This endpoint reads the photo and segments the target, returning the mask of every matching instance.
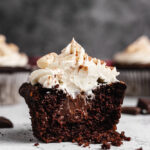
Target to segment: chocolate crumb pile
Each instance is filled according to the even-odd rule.
[[[130,137],[126,137],[124,132],[121,132],[121,134],[116,131],[111,131],[109,132],[108,130],[107,135],[107,137],[105,134],[104,138],[106,138],[102,140],[102,144],[101,148],[104,149],[110,149],[111,147],[111,145],[115,146],[119,146],[124,143],[121,141],[129,141],[132,139]]]
[[[101,147],[103,149],[110,149],[111,145],[109,144],[111,143],[105,142],[104,141]]]
[[[8,119],[4,117],[0,117],[0,128],[13,128],[13,123]]]
[[[119,146],[123,144],[123,141],[130,141],[131,139],[130,137],[126,137],[124,133],[124,132],[119,133],[119,132],[111,130],[101,133],[97,133],[95,136],[91,135],[86,135],[88,136],[86,139],[86,136],[81,137],[83,136],[81,136],[76,138],[72,140],[73,144],[75,142],[77,142],[79,146],[81,146],[85,147],[92,143],[93,144],[98,144],[96,143],[102,144],[101,148],[104,149],[110,149],[111,145],[115,146]],[[89,141],[89,139],[92,139],[92,141]]]
[[[142,114],[150,114],[150,99],[146,99],[140,98],[138,100],[137,106],[132,106],[134,107],[130,106],[122,107],[122,113],[127,114],[135,115]]]

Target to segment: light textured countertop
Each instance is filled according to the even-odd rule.
[[[21,103],[13,106],[0,106],[0,116],[4,116],[8,118],[13,122],[14,126],[14,128],[10,129],[0,129],[1,134],[0,135],[0,150],[100,150],[100,144],[93,144],[88,147],[84,148],[80,147],[76,144],[68,143],[54,143],[46,144],[39,141],[35,138],[32,135],[32,133],[29,116],[28,109],[25,103]],[[150,150],[150,115],[140,115],[136,116],[128,115],[122,115],[122,116],[118,125],[118,131],[125,131],[126,136],[129,136],[133,139],[129,142],[124,142],[122,146],[120,147],[116,147],[112,146],[110,150],[134,150],[141,147],[145,150]],[[124,105],[135,105],[136,103],[137,98],[125,98]],[[39,142],[39,146],[34,146],[35,142]],[[33,139],[32,143],[29,139]]]

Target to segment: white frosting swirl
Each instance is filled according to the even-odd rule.
[[[117,53],[114,57],[114,61],[119,63],[128,64],[150,64],[150,41],[148,37],[144,36],[143,36],[139,38],[134,42],[127,47],[125,51]]]
[[[120,74],[116,71],[116,68],[107,67],[105,62],[98,59],[89,57],[85,52],[85,50],[73,39],[71,43],[65,48],[62,51],[60,55],[58,55],[55,53],[50,53],[44,56],[37,61],[37,65],[41,68],[35,71],[33,71],[30,77],[30,81],[33,85],[37,83],[39,83],[44,86],[42,87],[49,88],[50,88],[58,84],[60,89],[66,90],[67,92],[73,96],[82,91],[87,92],[89,92],[98,85],[98,81],[97,83],[98,78],[102,79],[105,82],[110,83],[118,81],[115,77]]]
[[[9,66],[10,67],[23,66],[27,65],[28,61],[28,57],[24,54],[23,53],[19,53],[19,49],[15,44],[9,43],[10,44],[6,43],[6,40],[4,36],[2,35],[0,35],[0,66],[3,67]]]

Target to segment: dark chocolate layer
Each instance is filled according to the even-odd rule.
[[[25,100],[28,105],[30,112],[32,123],[33,132],[36,137],[41,140],[45,142],[56,142],[67,141],[78,142],[79,144],[88,143],[95,143],[110,142],[114,145],[120,145],[122,140],[126,138],[117,132],[116,131],[116,124],[118,123],[121,116],[121,105],[123,101],[124,94],[126,87],[125,83],[120,82],[116,82],[118,83],[113,83],[109,85],[101,85],[95,89],[93,91],[94,96],[88,96],[88,98],[84,92],[80,94],[74,99],[70,96],[62,91],[55,88],[48,89],[42,88],[43,87],[39,84],[33,86],[29,83],[25,83],[21,86],[19,91],[21,95],[25,98]]]
[[[121,63],[113,62],[113,66],[116,66],[117,69],[130,70],[130,69],[133,70],[139,70],[137,69],[144,70],[150,70],[150,64],[129,64]]]
[[[19,72],[31,72],[32,71],[32,67],[28,65],[29,66],[21,67],[0,67],[0,73],[8,73],[9,74]]]

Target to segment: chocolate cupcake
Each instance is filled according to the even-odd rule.
[[[21,53],[19,53],[19,48],[14,44],[10,43],[6,43],[6,41],[5,36],[1,35],[0,36],[0,105],[7,104],[13,104],[18,102],[21,97],[20,96],[18,93],[18,90],[20,85],[27,80],[29,73],[31,70],[31,68],[27,65],[28,63],[28,58],[25,54]]]
[[[136,41],[131,44],[122,52],[117,53],[114,57],[114,64],[121,73],[121,74],[118,78],[121,80],[126,82],[128,88],[127,89],[127,95],[134,96],[150,96],[150,41],[148,37],[144,36],[141,37],[136,40]]]
[[[84,49],[73,39],[71,43],[67,47],[63,49],[60,55],[58,55],[55,53],[49,53],[48,55],[44,56],[37,61],[37,64],[40,69],[36,70],[32,72],[29,79],[31,81],[28,83],[24,83],[20,88],[19,93],[24,97],[27,104],[30,110],[31,119],[32,123],[33,134],[40,140],[47,142],[60,142],[64,141],[77,142],[81,145],[83,144],[88,145],[88,143],[97,143],[110,142],[115,145],[120,145],[122,140],[124,139],[116,130],[116,125],[119,121],[121,114],[121,105],[123,101],[124,94],[126,87],[125,83],[120,81],[116,78],[119,73],[116,70],[116,68],[106,66],[105,62],[96,58],[92,58],[86,54]]]

